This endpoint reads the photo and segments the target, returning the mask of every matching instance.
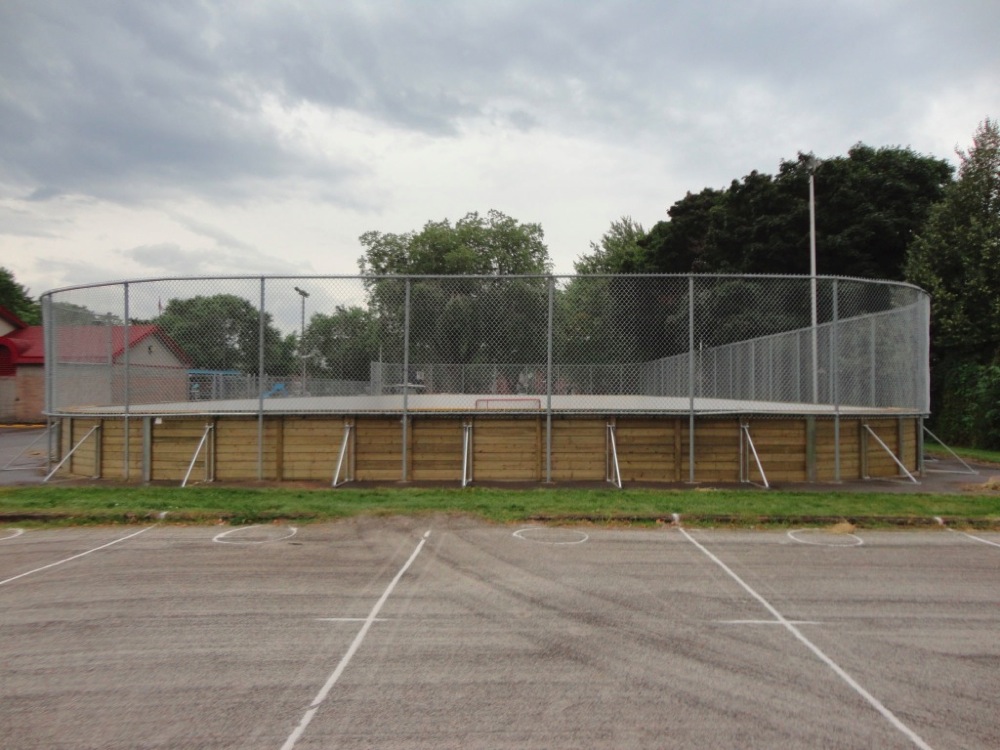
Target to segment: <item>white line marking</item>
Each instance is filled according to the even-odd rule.
[[[13,528],[15,529],[10,529],[13,533],[7,536],[0,538],[0,541],[4,541],[18,537],[24,533],[24,529]]]
[[[958,534],[965,536],[971,539],[984,544],[1000,547],[1000,544],[987,540],[965,532],[960,532],[949,528],[949,531]]]
[[[341,617],[337,618],[316,618],[317,621],[334,622],[365,622],[369,618],[361,618],[357,617],[353,618],[345,617]],[[386,618],[374,618],[372,622],[379,622],[386,621]]]
[[[303,716],[299,724],[284,743],[281,750],[291,750],[311,722],[316,712],[340,677],[359,648],[381,609],[399,581],[415,560],[428,538],[431,532],[427,531],[407,561],[397,573],[374,606],[355,638],[335,669],[314,698],[310,706]]]
[[[715,620],[718,624],[749,625],[783,625],[783,622],[776,620]],[[824,623],[817,621],[811,621],[787,620],[788,624],[799,625],[819,625]]]
[[[847,547],[860,546],[864,543],[862,539],[856,535],[851,533],[838,534],[837,536],[854,538],[855,542],[848,544],[822,542],[816,542],[798,538],[796,535],[805,532],[813,532],[824,533],[822,529],[795,529],[786,532],[787,536],[797,543],[820,546],[835,547]]]
[[[149,530],[156,526],[149,526],[141,530],[120,538],[108,543],[50,564],[37,568],[7,579],[0,581],[0,586],[31,574],[45,570],[85,556],[136,536]]]
[[[819,648],[815,645],[793,624],[765,599],[745,582],[721,560],[696,540],[684,529],[680,527],[679,532],[714,562],[748,593],[770,612],[772,616],[864,699],[915,745],[923,750],[933,750],[925,741],[905,724],[883,704],[863,687]]]
[[[589,535],[584,532],[575,530],[558,530],[570,533],[580,535],[581,538],[571,541],[552,541],[540,539],[533,539],[523,535],[524,532],[537,531],[551,531],[551,527],[528,527],[523,529],[513,532],[513,536],[521,540],[539,544],[560,545],[572,545],[584,543],[589,540]]]
[[[216,535],[212,541],[217,543],[228,544],[262,544],[275,542],[292,537],[297,533],[297,527],[289,527],[291,533],[284,536],[271,539],[244,541],[223,539],[230,534],[251,529],[262,527],[262,524],[246,526],[234,528]]]

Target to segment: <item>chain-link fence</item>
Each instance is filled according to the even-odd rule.
[[[925,292],[906,284],[822,277],[622,275],[615,276],[431,277],[272,277],[155,279],[68,288],[44,294],[48,414],[299,413],[389,412],[420,408],[464,413],[490,400],[511,409],[581,412],[815,413],[872,409],[922,414],[929,409],[928,352],[929,300]]]

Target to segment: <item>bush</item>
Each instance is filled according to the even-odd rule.
[[[1000,364],[995,362],[983,363],[983,352],[975,353],[951,353],[943,354],[934,368],[935,387],[932,396],[933,426],[935,430],[944,441],[957,445],[994,450],[1000,450]]]

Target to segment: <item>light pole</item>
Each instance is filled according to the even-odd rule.
[[[305,395],[306,387],[306,357],[304,351],[305,312],[305,306],[306,298],[310,297],[309,293],[296,286],[293,289],[301,296],[301,320],[299,348],[299,354],[302,364],[302,370],[301,385],[302,395]]]
[[[818,348],[817,331],[818,319],[817,286],[816,238],[815,215],[815,172],[820,162],[811,154],[806,160],[805,165],[809,172],[809,207],[810,229],[810,269],[811,291],[811,344],[812,366],[812,397],[813,403],[818,403],[819,399],[818,388]]]

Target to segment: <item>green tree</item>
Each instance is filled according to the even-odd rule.
[[[979,348],[996,346],[1000,341],[1000,127],[996,120],[986,119],[979,127],[968,152],[959,151],[960,163],[958,179],[947,191],[943,200],[933,208],[925,226],[911,248],[906,261],[906,279],[932,293],[934,342],[937,346]]]
[[[809,224],[808,185],[812,156],[800,153],[795,160],[782,161],[776,176],[754,171],[723,190],[706,189],[696,194],[689,193],[668,209],[668,220],[655,225],[640,242],[646,260],[629,264],[644,271],[672,273],[734,273],[809,274]],[[951,179],[951,167],[945,161],[900,148],[874,148],[857,143],[845,156],[824,160],[814,171],[817,220],[817,269],[819,274],[875,278],[902,279],[907,247],[925,221],[931,206],[941,199]]]
[[[613,221],[610,228],[602,237],[600,243],[591,243],[591,254],[582,256],[574,264],[577,274],[616,273],[639,273],[645,271],[645,255],[640,243],[647,236],[643,227],[629,216],[623,216],[619,220]]]
[[[908,279],[932,294],[932,409],[937,430],[944,439],[963,445],[1000,449],[1000,409],[996,408],[1000,394],[1000,124],[988,117],[977,129],[969,152],[959,151],[960,164],[957,181],[949,187],[942,202],[932,208],[927,223],[907,254],[906,273]]]
[[[16,281],[13,273],[5,267],[0,267],[0,305],[13,313],[25,323],[29,325],[39,325],[41,321],[40,305],[31,297],[28,289]]]
[[[372,316],[368,310],[362,307],[337,305],[331,315],[317,313],[311,317],[304,336],[301,350],[307,357],[307,369],[311,376],[341,380],[370,380],[370,363],[377,360],[379,353],[378,339]]]
[[[387,362],[401,363],[403,356],[403,334],[407,286],[399,275],[413,275],[409,283],[409,361],[413,366],[429,363],[458,365],[544,361],[547,300],[547,280],[541,277],[552,269],[541,226],[523,223],[492,209],[485,217],[471,212],[453,225],[448,220],[426,223],[421,231],[402,234],[367,232],[359,238],[366,252],[358,261],[362,273],[375,276],[367,282],[373,324]]]
[[[233,370],[256,375],[259,369],[259,314],[257,308],[245,298],[230,294],[170,299],[163,311],[154,321],[173,339],[190,358],[194,368],[214,370]],[[271,315],[265,312],[265,367],[267,372],[294,372],[289,340],[282,338],[280,332],[271,324]]]
[[[371,231],[359,237],[366,253],[358,260],[362,274],[489,275],[546,274],[552,266],[543,240],[544,234],[539,224],[522,224],[499,211],[490,210],[485,218],[473,211],[452,225],[447,219],[439,222],[428,222],[419,233],[394,234]]]

